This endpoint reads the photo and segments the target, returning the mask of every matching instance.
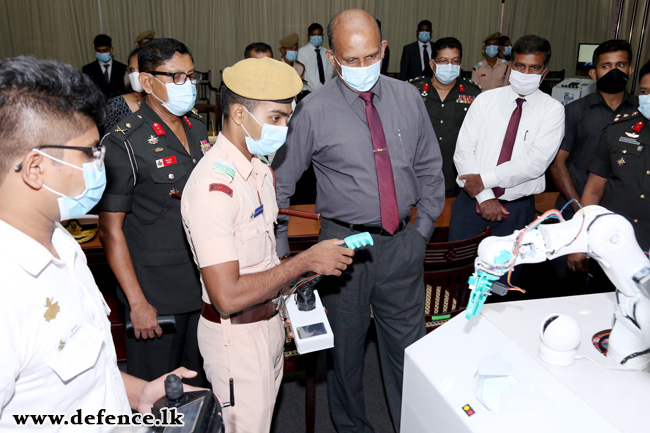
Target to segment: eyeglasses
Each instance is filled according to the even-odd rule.
[[[154,71],[150,71],[149,74],[154,75],[163,75],[172,77],[173,83],[177,85],[184,85],[188,78],[192,84],[196,84],[196,80],[201,80],[202,76],[202,72],[193,72],[189,74],[182,72],[174,72]]]
[[[450,59],[443,58],[439,60],[438,59],[434,59],[434,63],[437,65],[447,65],[452,64],[456,66],[460,65],[462,60],[458,58]]]
[[[103,165],[106,149],[104,146],[90,147],[67,146],[63,145],[43,145],[36,147],[32,148],[33,151],[39,151],[43,149],[51,148],[58,149],[68,149],[81,151],[86,154],[88,159],[92,159],[92,162],[95,166],[100,167]],[[22,162],[14,168],[14,172],[20,172],[22,168]]]

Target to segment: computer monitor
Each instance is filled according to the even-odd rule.
[[[588,43],[579,43],[578,50],[576,68],[576,75],[587,75],[589,70],[595,66],[592,64],[593,54],[595,50],[600,44]]]

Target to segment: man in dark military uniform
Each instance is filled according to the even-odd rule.
[[[135,338],[127,338],[127,369],[129,373],[148,381],[182,364],[198,372],[203,371],[196,335],[201,305],[201,286],[185,236],[180,213],[180,196],[192,170],[210,146],[205,126],[198,116],[188,113],[194,104],[196,92],[193,58],[185,45],[176,40],[161,38],[144,45],[138,56],[141,83],[147,96],[140,110],[121,121],[103,140],[106,151],[107,186],[99,206],[99,233],[108,261],[121,289],[118,294],[127,308],[127,316],[133,324]],[[163,332],[157,316],[174,315],[176,332]],[[204,380],[199,376],[194,383],[200,383]]]
[[[470,80],[459,78],[460,69],[462,62],[462,45],[458,39],[451,37],[438,39],[432,46],[432,57],[430,64],[435,76],[430,78],[422,76],[409,81],[417,87],[422,96],[440,145],[443,161],[443,172],[445,179],[445,197],[456,197],[460,191],[460,187],[456,183],[457,172],[453,160],[458,134],[468,109],[474,99],[481,91],[480,87]]]
[[[625,217],[633,225],[638,243],[645,252],[650,248],[650,103],[648,96],[650,92],[650,61],[642,67],[639,75],[641,87],[639,99],[639,111],[629,114],[618,115],[608,127],[601,138],[589,168],[590,174],[581,200],[583,205],[599,204],[608,209]],[[583,269],[587,261],[585,255],[573,255],[579,270]]]

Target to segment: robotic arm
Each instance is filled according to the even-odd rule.
[[[596,260],[616,287],[617,309],[615,316],[616,320],[609,341],[608,356],[618,363],[640,370],[650,370],[650,262],[637,243],[632,226],[625,218],[599,206],[589,206],[582,209],[569,221],[564,221],[557,209],[547,212],[524,229],[504,237],[490,237],[483,240],[478,249],[478,256],[475,261],[475,273],[469,278],[469,286],[472,291],[465,315],[469,319],[478,314],[487,297],[491,292],[503,295],[507,292],[507,287],[495,281],[520,264],[541,262],[572,253],[585,253]],[[541,225],[542,221],[552,217],[558,218],[562,223]]]

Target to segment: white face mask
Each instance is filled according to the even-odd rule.
[[[513,69],[510,74],[509,81],[513,91],[520,95],[526,96],[531,94],[538,89],[541,83],[541,79],[544,72],[543,70],[541,74],[525,74],[520,72]]]
[[[143,89],[139,81],[139,72],[136,71],[129,74],[128,75],[131,86],[134,92],[141,92],[144,90]]]

